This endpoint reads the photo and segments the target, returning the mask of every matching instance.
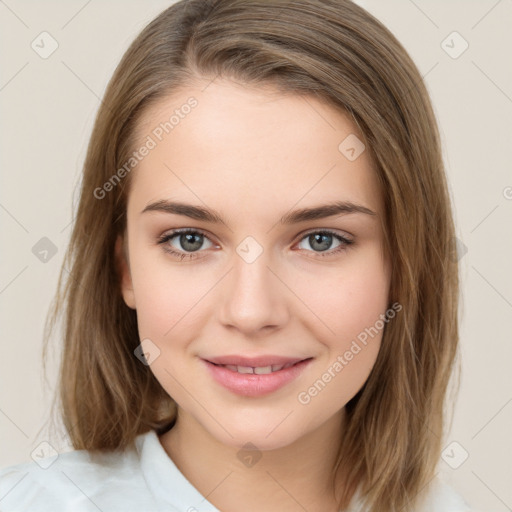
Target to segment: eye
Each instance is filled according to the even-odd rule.
[[[200,250],[205,240],[206,240],[211,244],[209,247],[213,246],[213,244],[207,236],[200,231],[193,229],[183,229],[179,230],[174,230],[159,237],[157,242],[162,245],[164,250],[174,256],[181,260],[186,259],[194,259],[198,257],[194,253]]]
[[[312,248],[313,252],[318,253],[318,255],[322,257],[327,256],[331,256],[347,249],[354,241],[336,233],[328,230],[321,230],[307,233],[301,240],[299,244],[305,241]],[[338,245],[333,250],[329,250],[334,242],[338,242]]]
[[[195,229],[187,228],[185,229],[174,230],[159,237],[157,243],[163,246],[164,251],[181,260],[186,259],[196,259],[202,257],[193,253],[200,253],[206,240],[210,245],[205,248],[209,248],[214,245],[208,237],[202,231]],[[300,247],[299,248],[316,254],[321,257],[332,256],[346,250],[353,241],[337,233],[327,230],[318,230],[307,233],[300,241],[299,245],[305,241],[310,246],[311,250]],[[333,249],[330,248],[335,241],[339,244]]]

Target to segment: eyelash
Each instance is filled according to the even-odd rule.
[[[201,251],[195,251],[191,253],[179,252],[173,249],[168,245],[163,245],[178,235],[187,234],[199,234],[211,241],[205,233],[197,229],[186,228],[182,229],[174,230],[161,236],[157,240],[157,244],[162,245],[164,251],[170,254],[174,257],[179,258],[181,262],[184,259],[192,260],[198,257],[194,254]],[[333,231],[326,229],[322,230],[313,230],[304,234],[299,241],[300,242],[312,234],[329,234],[341,242],[340,246],[333,250],[322,252],[315,252],[320,257],[327,257],[332,256],[348,249],[349,246],[354,243],[354,241],[346,238]],[[307,251],[311,253],[316,251]]]

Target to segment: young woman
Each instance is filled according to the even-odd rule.
[[[182,0],[169,7],[143,30],[123,57],[109,85],[97,117],[84,166],[79,207],[47,334],[64,311],[65,331],[60,378],[60,411],[74,451],[1,470],[2,511],[275,511],[464,511],[468,506],[435,475],[445,433],[445,397],[456,359],[458,338],[458,279],[452,216],[435,117],[420,74],[402,46],[386,28],[362,8],[346,0]]]

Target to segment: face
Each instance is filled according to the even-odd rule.
[[[178,403],[180,411],[220,442],[238,448],[249,440],[262,450],[286,446],[343,413],[344,406],[365,383],[378,355],[382,334],[382,316],[388,307],[390,270],[381,225],[383,205],[368,152],[358,146],[356,126],[344,114],[311,97],[285,95],[269,88],[254,89],[226,80],[176,93],[152,107],[138,124],[138,141],[152,147],[132,171],[127,210],[127,257],[123,265],[122,294],[127,305],[136,310],[140,336],[150,361],[149,367],[168,394]],[[352,203],[363,211],[333,208],[338,203]],[[164,125],[178,109],[173,128]],[[191,96],[195,98],[194,108],[183,108]],[[116,249],[122,259],[120,238]]]

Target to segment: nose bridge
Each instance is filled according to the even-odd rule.
[[[237,247],[237,253],[233,257],[233,267],[230,273],[221,297],[220,320],[225,325],[232,325],[243,331],[256,331],[264,327],[272,326],[276,327],[281,326],[286,319],[286,296],[282,285],[270,269],[271,265],[269,254],[252,240],[246,240]]]

